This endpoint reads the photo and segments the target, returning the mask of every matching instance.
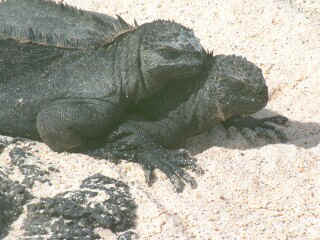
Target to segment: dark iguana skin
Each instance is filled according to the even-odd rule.
[[[128,25],[122,20],[95,13],[77,10],[63,5],[58,5],[39,0],[20,1],[10,0],[0,5],[0,134],[41,139],[55,151],[78,151],[104,137],[105,146],[88,152],[96,156],[107,151],[116,156],[141,163],[145,169],[147,182],[151,183],[152,170],[157,167],[168,176],[178,192],[182,191],[185,181],[195,187],[197,182],[181,168],[188,167],[201,172],[186,150],[172,150],[168,149],[185,138],[202,132],[222,122],[228,127],[233,119],[244,120],[238,116],[254,113],[264,107],[268,100],[267,88],[260,69],[242,57],[206,54],[192,31],[176,23],[168,21],[157,21],[133,27]],[[283,118],[276,118],[277,122],[284,122]],[[271,128],[263,123],[262,127]]]
[[[87,145],[88,140],[95,139],[106,135],[121,121],[128,108],[159,91],[170,82],[183,80],[185,76],[195,76],[202,71],[204,52],[193,32],[179,24],[168,21],[156,21],[132,28],[121,19],[117,20],[105,15],[79,10],[60,4],[39,0],[20,1],[16,0],[9,0],[0,4],[0,102],[0,133],[13,136],[20,136],[36,139],[40,138],[56,151],[74,151]]]

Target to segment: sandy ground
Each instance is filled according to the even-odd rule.
[[[188,141],[187,147],[197,158],[201,167],[207,171],[203,176],[197,177],[199,187],[193,190],[188,186],[182,194],[174,193],[168,179],[157,170],[158,181],[150,188],[146,186],[142,170],[138,165],[125,162],[117,166],[103,161],[98,161],[81,154],[58,154],[51,151],[43,144],[38,144],[33,148],[50,163],[60,167],[61,173],[52,177],[55,187],[36,185],[38,196],[52,196],[58,192],[72,189],[79,184],[80,180],[97,172],[119,179],[129,184],[139,206],[136,231],[143,240],[170,240],[256,239],[297,239],[320,240],[320,234],[320,90],[320,2],[316,0],[268,0],[215,0],[209,1],[201,0],[143,1],[65,0],[64,2],[86,9],[111,15],[119,14],[131,24],[135,18],[140,24],[157,18],[172,19],[193,29],[205,48],[213,50],[215,54],[235,54],[244,56],[262,68],[269,88],[270,101],[265,110],[257,114],[259,117],[280,114],[287,116],[290,120],[287,127],[281,128],[288,136],[290,142],[283,144],[268,144],[263,140],[258,140],[259,146],[251,146],[238,132],[232,132],[232,138],[228,137],[221,125],[209,132],[193,138]],[[117,239],[107,230],[101,230],[100,234],[106,239]],[[18,232],[7,236],[7,240],[18,239]],[[20,222],[15,222],[17,230]],[[4,153],[2,159],[7,159]]]

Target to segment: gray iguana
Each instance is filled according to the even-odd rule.
[[[1,64],[0,97],[1,101],[0,118],[0,133],[9,135],[43,139],[55,151],[72,150],[86,144],[86,138],[95,138],[105,134],[121,120],[128,107],[157,92],[172,81],[183,80],[185,76],[196,76],[202,69],[204,52],[193,32],[179,24],[168,21],[156,21],[133,28],[120,19],[117,20],[105,15],[78,10],[71,7],[41,0],[20,1],[16,0],[9,0],[0,4],[0,57]]]
[[[102,142],[105,146],[87,152],[95,155],[102,150],[107,150],[116,156],[141,163],[145,169],[147,182],[151,183],[152,170],[157,167],[168,176],[178,192],[182,191],[185,181],[195,187],[196,181],[181,167],[188,167],[201,172],[187,151],[168,149],[186,137],[202,132],[222,121],[227,126],[234,124],[244,127],[249,123],[278,131],[264,121],[283,123],[287,120],[281,117],[258,120],[249,117],[241,119],[241,115],[254,113],[265,106],[268,99],[267,88],[260,69],[242,57],[217,55],[205,52],[191,30],[175,22],[159,20],[141,25],[130,26],[120,18],[115,19],[105,15],[80,10],[61,4],[56,4],[42,0],[21,1],[17,0],[8,0],[0,4],[0,134],[24,137],[45,141],[54,151],[81,151]]]

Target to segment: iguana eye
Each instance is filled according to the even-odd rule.
[[[170,60],[178,58],[181,54],[182,52],[176,49],[172,48],[168,48],[170,47],[166,48],[162,48],[158,50],[159,54],[163,57],[167,59],[172,59]]]

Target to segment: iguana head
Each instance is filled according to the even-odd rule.
[[[143,32],[140,49],[141,69],[147,89],[149,88],[153,88],[157,89],[157,84],[164,86],[163,85],[173,79],[181,79],[195,75],[202,71],[205,56],[204,51],[200,44],[199,39],[195,37],[193,31],[177,23],[170,21],[157,20],[153,22],[141,25],[139,30]],[[152,79],[156,81],[149,81]]]
[[[242,57],[233,55],[229,56],[222,55],[218,55],[213,57],[212,69],[209,74],[208,80],[213,81],[209,84],[214,87],[214,94],[213,98],[217,100],[217,107],[223,121],[233,116],[252,114],[260,110],[267,104],[268,98],[268,91],[261,69],[249,61]]]

